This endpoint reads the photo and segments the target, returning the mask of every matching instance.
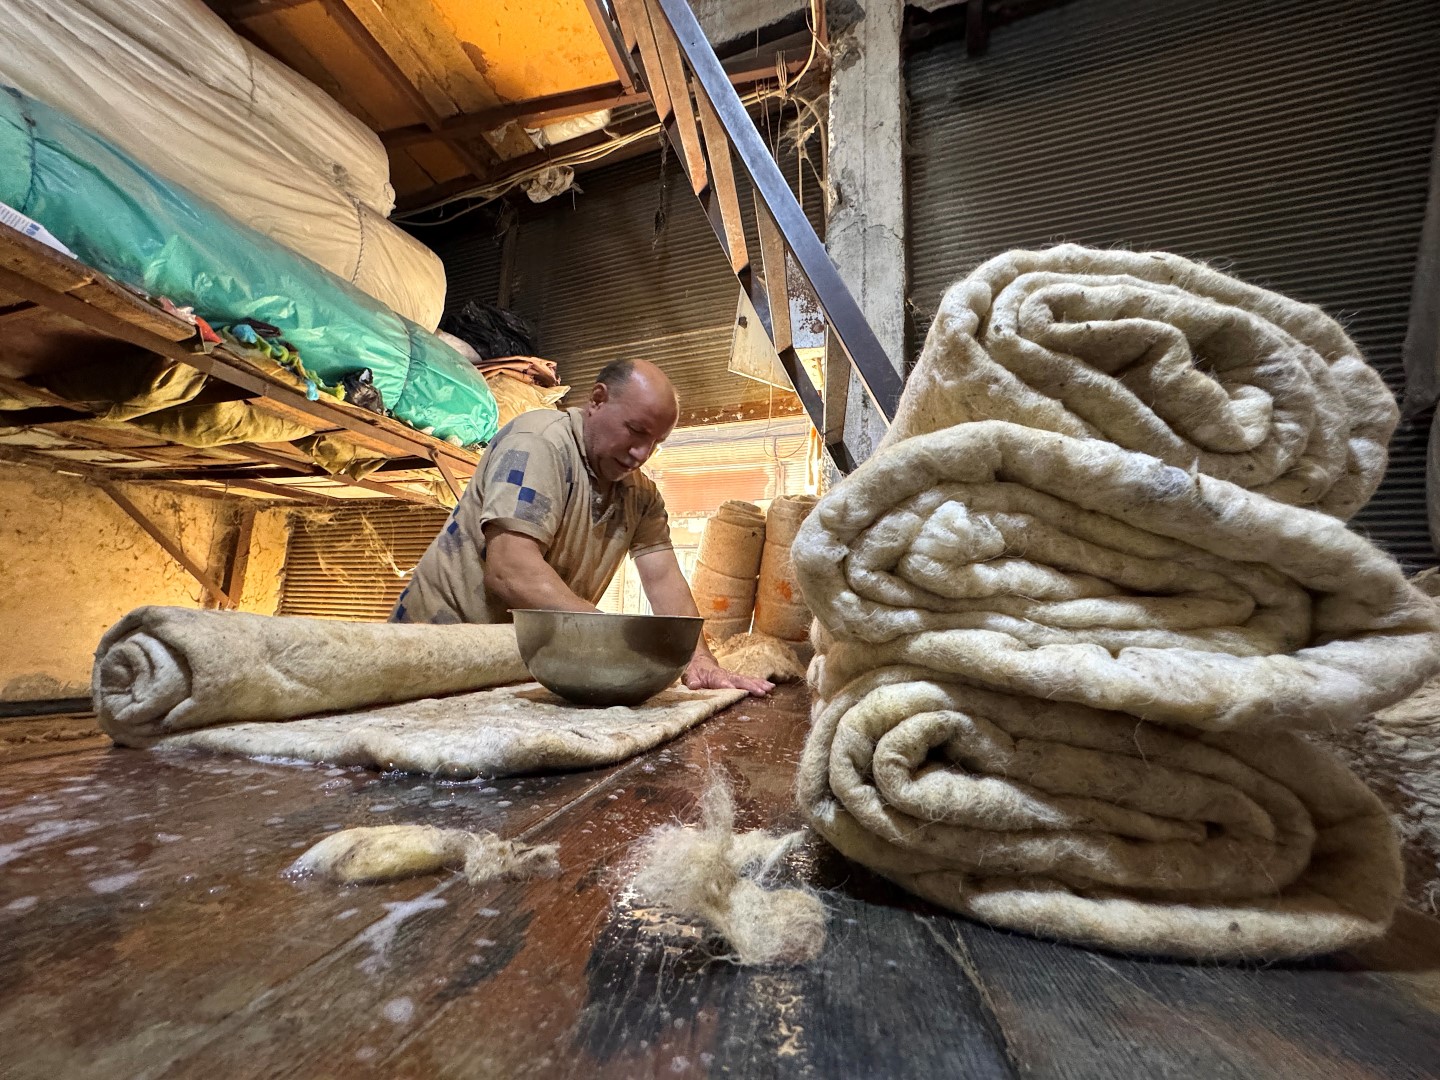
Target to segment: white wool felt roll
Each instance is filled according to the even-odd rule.
[[[136,609],[107,631],[97,647],[91,687],[100,728],[121,744],[143,746],[172,733],[236,720],[274,721],[369,705],[393,703],[528,680],[512,625],[444,626],[362,623],[150,606]]]
[[[1075,437],[1101,440],[1258,491],[1287,504],[1313,507],[1347,520],[1369,500],[1385,472],[1387,445],[1400,416],[1393,396],[1341,327],[1320,309],[1254,286],[1172,253],[1091,249],[1069,244],[1038,251],[1014,251],[992,258],[946,292],[883,446],[961,422],[998,419]]]
[[[1402,874],[1391,821],[1378,799],[1331,754],[1291,733],[1248,735],[1174,732],[1118,714],[938,681],[923,669],[898,667],[874,670],[820,705],[803,758],[797,790],[814,828],[845,854],[936,903],[997,925],[1085,944],[1153,954],[1205,958],[1278,959],[1331,951],[1383,934],[1401,893]]]
[[[961,425],[900,443],[870,461],[827,497],[802,527],[792,551],[806,598],[834,644],[826,650],[829,687],[879,665],[914,664],[982,686],[1125,712],[1141,719],[1213,729],[1346,726],[1410,693],[1435,670],[1440,652],[1440,621],[1435,604],[1408,584],[1394,560],[1325,514],[1289,507],[1244,489],[1105,444],[994,422]]]

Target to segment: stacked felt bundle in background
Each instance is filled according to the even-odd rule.
[[[1340,762],[1301,734],[1351,725],[1408,693],[1437,669],[1440,624],[1434,604],[1407,584],[1394,561],[1343,526],[1379,483],[1397,413],[1387,390],[1340,328],[1323,313],[1171,255],[1096,251],[1070,246],[995,258],[947,293],[882,450],[824,498],[799,532],[792,556],[816,620],[815,721],[802,760],[798,795],[814,826],[843,852],[929,899],[991,923],[1081,943],[1173,956],[1276,958],[1320,953],[1375,937],[1387,926],[1402,887],[1395,835],[1382,805]]]
[[[754,625],[757,632],[785,641],[800,642],[808,639],[811,616],[803,598],[791,558],[791,547],[801,524],[816,505],[817,497],[809,495],[781,496],[772,502],[767,512],[765,542],[756,589]]]
[[[714,644],[749,630],[756,599],[756,583],[761,567],[766,535],[766,517],[755,504],[731,500],[723,503],[705,525],[691,582],[692,591],[699,611],[705,621],[705,635]]]

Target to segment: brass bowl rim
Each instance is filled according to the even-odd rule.
[[[512,615],[521,614],[536,614],[572,616],[588,618],[621,619],[656,619],[704,622],[703,616],[665,615],[634,613],[591,612],[573,611],[562,609],[532,609],[511,609]]]

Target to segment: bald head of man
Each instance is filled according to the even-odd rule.
[[[648,360],[613,361],[600,372],[584,411],[584,438],[586,455],[592,469],[605,481],[616,482],[642,466],[671,432],[678,420],[678,399],[674,386],[660,368]]]

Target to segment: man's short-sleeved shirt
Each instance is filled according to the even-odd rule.
[[[627,553],[635,557],[672,547],[663,499],[651,479],[638,470],[614,484],[603,484],[591,470],[584,451],[582,410],[563,411],[541,410],[522,414],[500,431],[485,452],[471,482],[443,528],[423,556],[391,617],[391,622],[490,623],[511,621],[505,605],[485,588],[485,525],[492,523],[540,542],[546,561],[577,596],[597,604]]]

